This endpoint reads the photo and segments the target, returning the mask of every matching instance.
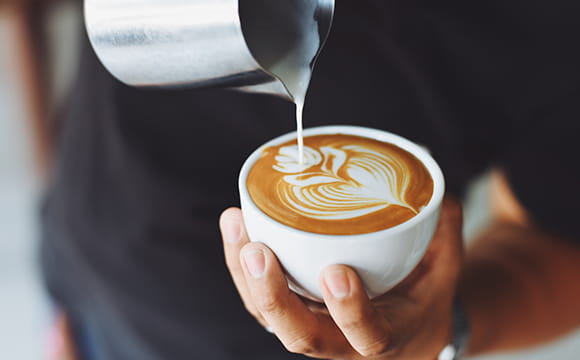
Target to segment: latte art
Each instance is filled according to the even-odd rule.
[[[293,175],[285,175],[277,185],[278,199],[295,212],[304,216],[316,219],[341,220],[354,218],[378,211],[392,205],[404,206],[415,213],[419,211],[404,201],[405,192],[410,180],[410,174],[404,163],[389,154],[372,151],[356,145],[347,145],[339,147],[324,146],[317,150],[307,147],[305,151],[313,161],[306,161],[303,166],[297,166],[299,152],[296,146],[283,147],[279,151],[281,155],[276,157],[277,164],[273,166],[275,170]]]
[[[251,197],[262,211],[284,224],[306,231],[330,234],[348,234],[372,232],[388,228],[405,221],[417,214],[428,202],[432,193],[433,183],[425,167],[411,154],[393,145],[355,136],[337,134],[313,136],[305,139],[304,161],[300,164],[298,147],[292,143],[266,149],[250,173],[247,183]]]

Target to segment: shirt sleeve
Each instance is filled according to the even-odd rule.
[[[557,104],[531,115],[529,119],[522,119],[518,125],[517,134],[500,164],[505,173],[516,196],[530,214],[535,225],[546,231],[580,244],[580,168],[580,91],[573,96],[568,97]]]

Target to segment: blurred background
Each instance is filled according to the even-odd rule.
[[[9,43],[14,42],[12,22],[7,14],[0,12],[0,243],[0,334],[0,353],[2,358],[19,359],[41,359],[41,351],[44,331],[49,324],[48,313],[40,285],[39,275],[35,265],[35,250],[37,236],[35,215],[40,185],[34,164],[33,141],[27,120],[30,116],[24,103],[21,85],[14,76],[15,59],[8,51]]]
[[[37,228],[37,212],[44,183],[42,165],[43,151],[41,127],[31,119],[35,116],[26,91],[25,80],[19,74],[18,51],[22,51],[15,29],[18,25],[9,11],[0,8],[0,359],[17,360],[49,360],[50,336],[54,323],[49,302],[43,291],[40,274],[37,269],[35,251],[38,239]],[[78,34],[82,29],[80,21],[80,10],[73,5],[57,5],[51,10],[45,31],[49,39],[48,51],[38,56],[50,56],[50,69],[47,80],[51,96],[47,101],[52,112],[66,93],[74,74]],[[569,360],[580,359],[580,330],[565,339],[525,353],[477,358],[483,360],[547,360],[558,359]],[[471,237],[487,222],[487,177],[483,177],[475,182],[466,203],[466,239]]]

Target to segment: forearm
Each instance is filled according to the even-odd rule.
[[[514,350],[539,344],[556,338],[580,326],[580,247],[540,232],[532,228],[499,221],[481,235],[467,251],[464,269],[460,282],[459,295],[465,306],[471,321],[471,336],[468,352],[472,355],[493,352]]]
[[[15,65],[14,76],[21,89],[28,121],[27,126],[30,131],[34,146],[34,152],[39,171],[44,173],[48,166],[50,155],[50,134],[48,116],[48,58],[44,25],[45,12],[49,4],[49,1],[32,1],[0,0],[5,17],[9,24],[9,28],[13,35],[7,44],[6,55],[12,57],[12,61]]]

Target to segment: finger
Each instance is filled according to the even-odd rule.
[[[447,272],[451,274],[456,272],[456,267],[460,266],[463,249],[463,213],[461,203],[456,199],[450,196],[446,196],[443,201],[438,225],[427,253],[427,255],[435,254],[438,258],[436,262],[448,264],[445,266],[436,267],[432,270]]]
[[[323,322],[302,302],[298,296],[289,289],[286,278],[275,256],[269,248],[262,244],[252,243],[245,246],[242,252],[243,266],[248,286],[255,304],[274,332],[287,349],[292,352],[304,354],[313,357],[324,357],[329,354],[328,351],[337,352],[344,352],[347,345],[340,333],[334,326],[330,326],[331,321]]]
[[[461,244],[462,240],[463,212],[461,204],[457,199],[451,196],[446,196],[443,200],[441,207],[440,215],[437,227],[431,244],[433,248],[439,249],[437,248],[448,246],[450,245],[454,247]]]
[[[219,221],[224,247],[224,251],[226,263],[239,294],[248,312],[254,316],[264,327],[269,327],[259,312],[254,304],[248,288],[240,261],[240,252],[243,246],[249,242],[243,221],[241,210],[238,208],[229,208],[222,213]]]
[[[321,288],[329,313],[353,348],[364,357],[379,355],[388,351],[390,344],[389,338],[390,334],[390,327],[387,321],[375,308],[371,303],[355,271],[346,266],[334,265],[323,270],[321,277]]]
[[[323,303],[318,302],[302,297],[300,297],[301,301],[307,306],[309,310],[315,314],[317,314],[329,316],[328,309],[327,309],[325,304]]]

